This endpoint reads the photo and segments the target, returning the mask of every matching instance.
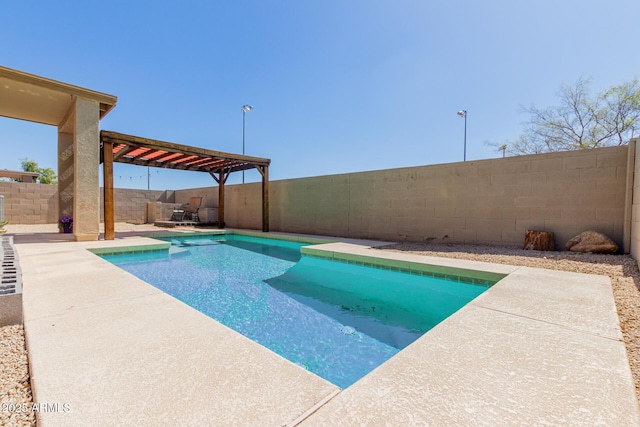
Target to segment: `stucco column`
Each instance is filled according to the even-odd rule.
[[[73,231],[76,241],[97,240],[99,234],[100,208],[99,167],[100,156],[99,127],[99,106],[98,102],[77,98],[75,104],[75,126],[73,146],[74,155],[73,178],[74,182],[73,213],[74,218]]]

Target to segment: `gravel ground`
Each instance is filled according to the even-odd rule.
[[[0,327],[0,426],[36,426],[35,414],[31,412],[32,398],[28,368],[27,353],[24,342],[24,331],[21,325]]]
[[[430,243],[402,243],[378,248],[384,250],[443,257],[540,268],[610,276],[613,293],[622,330],[638,399],[640,402],[640,272],[636,261],[629,255],[615,255],[581,254],[566,251],[557,252],[526,251],[521,249],[481,245],[446,244]]]

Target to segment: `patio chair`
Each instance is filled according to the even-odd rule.
[[[202,202],[202,197],[191,197],[188,204],[184,204],[177,209],[174,209],[171,217],[170,221],[183,221],[187,220],[191,221],[200,222],[198,213],[199,209]]]

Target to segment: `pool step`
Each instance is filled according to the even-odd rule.
[[[22,323],[22,273],[19,265],[17,252],[13,243],[13,236],[0,236],[0,327],[10,325]]]

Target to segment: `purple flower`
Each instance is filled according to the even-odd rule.
[[[69,216],[65,217],[60,218],[59,222],[63,227],[67,228],[72,226],[73,222],[73,217]]]

